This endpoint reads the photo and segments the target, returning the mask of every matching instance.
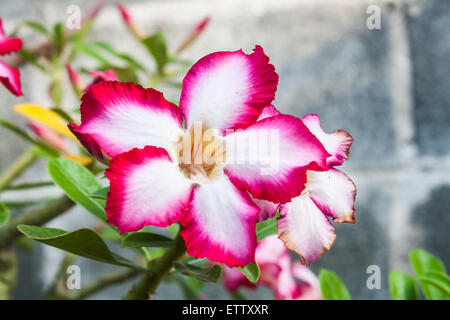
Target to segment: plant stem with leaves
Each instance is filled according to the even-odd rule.
[[[164,254],[159,258],[150,261],[149,264],[150,271],[144,274],[141,278],[129,291],[127,295],[122,298],[126,300],[145,300],[152,297],[160,284],[169,273],[172,268],[172,263],[180,259],[185,254],[186,248],[183,240],[179,233],[175,239],[175,245],[166,250]]]

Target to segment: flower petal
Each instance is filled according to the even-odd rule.
[[[327,163],[329,167],[337,165],[341,165],[344,161],[348,159],[349,155],[349,151],[351,146],[353,142],[353,137],[347,132],[343,130],[336,130],[329,134],[324,131],[320,124],[320,117],[315,114],[308,114],[302,118],[303,123],[307,126],[310,131],[318,138],[325,148],[332,156],[327,159]]]
[[[107,198],[106,211],[109,222],[118,227],[121,233],[138,230],[147,225],[153,225],[161,227],[165,227],[180,220],[187,210],[191,195],[191,184],[178,169],[171,159],[165,149],[148,146],[143,149],[133,149],[112,159],[109,167],[105,173],[110,182],[110,191]]]
[[[103,81],[94,85],[82,96],[81,113],[82,123],[78,131],[85,134],[90,134],[107,154],[112,157],[134,148],[141,148],[150,145],[169,149],[175,136],[182,126],[182,114],[178,107],[164,99],[161,93],[153,89],[146,89],[132,83],[123,83],[116,81]]]
[[[287,203],[292,198],[299,195],[304,188],[306,180],[306,168],[312,164],[322,168],[326,168],[326,159],[329,155],[318,140],[306,127],[301,120],[289,115],[280,115],[273,117],[269,117],[257,122],[246,129],[229,134],[225,137],[226,151],[226,161],[225,172],[233,183],[240,188],[247,191],[255,198],[267,200],[277,203]]]
[[[259,222],[272,218],[276,215],[279,204],[274,203],[270,201],[259,199],[252,198],[252,200],[256,205],[256,206],[260,208],[260,212],[258,216],[258,222]]]
[[[5,34],[2,24],[2,20],[0,17],[0,55],[2,55],[17,51],[19,51],[22,47],[22,40],[19,38],[8,38]]]
[[[355,209],[354,205],[356,194],[356,187],[352,180],[343,173],[336,169],[332,169],[323,172],[311,171],[307,171],[307,181],[306,188],[315,204],[328,216],[332,217],[335,222],[342,223],[344,222],[355,223]]]
[[[269,105],[274,98],[278,82],[278,78],[273,65],[269,64],[269,59],[260,46],[256,46],[253,53],[249,55],[244,54],[242,50],[231,52],[218,52],[210,54],[199,60],[189,71],[184,79],[180,105],[186,117],[187,129],[191,126],[194,121],[202,121],[204,125],[222,130],[233,128],[244,128],[255,122],[264,107]]]
[[[266,118],[280,115],[281,113],[272,105],[265,107],[262,111],[257,121],[259,121]]]
[[[295,198],[289,203],[282,206],[280,210],[281,215],[277,226],[279,237],[285,244],[290,249],[300,255],[302,262],[309,264],[314,261],[332,246],[336,236],[333,228],[328,219],[317,207],[307,194],[303,194]]]
[[[72,122],[71,121],[68,125],[69,130],[73,133],[82,145],[89,153],[100,161],[104,161],[107,158],[94,138],[90,135],[79,132],[79,127],[76,123]]]
[[[276,299],[281,300],[317,300],[322,299],[322,297],[318,279],[312,271],[307,267],[297,262],[287,268],[283,268],[274,287],[274,294]]]
[[[10,91],[15,95],[18,96],[22,96],[21,86],[20,79],[20,72],[16,69],[8,65],[1,61],[0,62],[0,82]]]
[[[252,202],[248,195],[235,187],[225,175],[210,183],[201,185],[195,189],[189,212],[181,221],[182,227],[181,234],[185,241],[188,254],[198,258],[205,257],[209,260],[226,263],[229,267],[242,266],[255,261],[254,257],[256,244],[256,221],[259,210]]]
[[[275,235],[265,237],[265,238],[258,242],[255,255],[255,259],[258,264],[260,268],[260,282],[267,285],[272,286],[275,284],[281,270],[283,266],[282,264],[291,259],[288,250],[282,241]]]

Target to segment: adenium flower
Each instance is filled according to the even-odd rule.
[[[320,124],[319,115],[309,114],[300,119],[307,127],[320,141],[330,155],[327,159],[327,169],[310,166],[306,172],[305,188],[299,196],[293,198],[290,202],[283,204],[279,207],[281,216],[277,221],[278,235],[288,248],[299,254],[303,263],[309,264],[314,261],[326,251],[330,249],[336,237],[334,229],[330,222],[328,216],[334,221],[340,223],[355,223],[355,211],[354,204],[356,193],[356,188],[352,180],[343,173],[332,166],[342,165],[347,158],[353,139],[345,130],[337,130],[329,134],[324,131]],[[266,201],[261,201],[257,204],[261,207],[260,221],[274,216],[278,207],[274,204]],[[280,113],[275,107],[269,106],[262,111],[261,118],[279,115]]]
[[[121,15],[124,22],[136,38],[141,39],[145,38],[145,34],[140,25],[138,25],[129,12],[126,8],[126,7],[119,3],[116,3],[117,7]]]
[[[20,79],[20,74],[18,70],[8,65],[2,61],[0,61],[0,82],[10,91],[17,96],[22,96],[21,86]],[[10,38],[6,36],[2,26],[2,20],[0,17],[0,55],[3,55],[18,51],[22,48],[22,40],[19,38]]]
[[[241,51],[212,53],[201,59],[191,68],[184,79],[179,107],[167,101],[160,92],[133,84],[114,81],[103,81],[94,85],[82,96],[81,113],[81,125],[75,130],[80,134],[90,136],[111,159],[106,173],[110,186],[106,207],[108,221],[119,228],[122,233],[139,230],[146,225],[165,227],[175,222],[180,222],[188,254],[195,257],[204,257],[231,266],[242,266],[255,261],[256,234],[255,228],[260,210],[251,197],[280,204],[288,202],[302,193],[305,185],[307,168],[328,169],[327,160],[331,155],[300,119],[289,115],[278,115],[258,120],[264,108],[269,106],[274,98],[279,77],[260,46],[256,46],[252,55]],[[257,146],[249,145],[243,150],[231,147],[260,133],[273,130],[279,137],[276,163],[268,156],[266,164],[277,169],[270,174],[263,173],[263,163],[249,161],[258,151]],[[209,158],[198,161],[198,156],[206,153],[214,146]],[[180,150],[180,141],[187,144]]]
[[[206,17],[200,21],[190,32],[187,37],[183,40],[177,50],[177,53],[180,53],[182,51],[195,41],[196,38],[204,31],[210,20],[210,17]]]
[[[271,235],[261,240],[257,245],[255,254],[257,262],[260,268],[260,279],[256,285],[249,282],[245,276],[235,268],[230,268],[224,267],[224,285],[228,291],[236,291],[242,287],[252,289],[258,288],[256,286],[263,285],[272,288],[275,298],[279,300],[303,300],[322,299],[317,277],[310,271],[308,267],[304,266],[299,262],[292,262],[289,251],[283,243],[276,235]]]

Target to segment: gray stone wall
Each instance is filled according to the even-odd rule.
[[[425,248],[443,259],[450,266],[449,234],[450,212],[450,37],[450,2],[446,0],[419,0],[401,1],[301,0],[271,1],[221,0],[124,1],[137,21],[148,31],[161,26],[167,33],[170,45],[178,43],[190,27],[207,14],[213,19],[204,34],[183,56],[194,61],[209,52],[242,48],[248,52],[256,44],[262,45],[280,75],[280,82],[274,104],[282,111],[300,116],[310,112],[319,114],[326,130],[345,129],[355,137],[350,159],[342,168],[355,182],[358,188],[356,225],[336,225],[337,239],[332,249],[311,266],[315,272],[322,267],[336,271],[348,286],[354,298],[388,298],[387,273],[395,267],[411,273],[408,264],[408,251],[417,247]],[[17,298],[36,298],[51,278],[61,257],[59,250],[37,246],[31,257],[24,253],[20,254],[21,268]],[[7,28],[24,18],[53,22],[64,18],[66,6],[77,3],[84,9],[90,1],[0,1],[0,11]],[[109,5],[97,19],[91,39],[107,39],[119,49],[133,54],[145,61],[145,51],[131,37],[123,25],[115,6]],[[46,104],[45,92],[47,83],[42,74],[27,67],[22,69],[25,98],[15,99],[1,88],[0,116],[24,122],[8,108],[18,101],[35,101]],[[0,167],[4,168],[25,146],[15,137],[0,128]],[[80,208],[50,223],[54,227],[72,228],[91,225],[95,222]],[[368,265],[379,265],[383,280],[381,290],[369,290],[366,285]],[[366,25],[366,9],[373,3],[381,8],[381,29],[369,30]],[[86,282],[111,267],[83,260],[82,270],[86,270]],[[173,285],[165,285],[155,298],[180,298],[181,294]],[[95,298],[119,297],[128,284],[111,289]],[[225,292],[207,284],[205,293],[212,298],[226,298]],[[41,165],[27,173],[28,178],[44,179]],[[270,291],[250,292],[251,297],[271,298]],[[180,93],[170,89],[165,96],[176,99]],[[72,105],[77,102],[69,95],[64,105]],[[13,198],[19,195],[7,194],[3,196]]]

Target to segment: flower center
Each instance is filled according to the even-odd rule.
[[[218,178],[222,175],[225,162],[225,148],[224,139],[220,136],[216,130],[203,126],[201,122],[195,122],[192,127],[179,136],[175,144],[175,152],[177,157],[179,168],[185,177],[197,183],[207,183],[214,179]]]

